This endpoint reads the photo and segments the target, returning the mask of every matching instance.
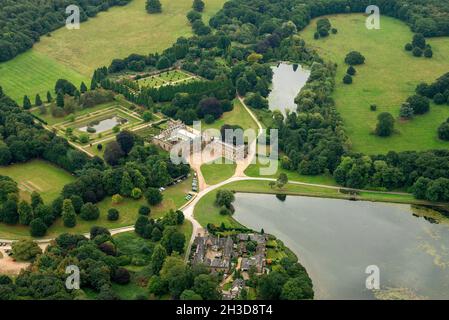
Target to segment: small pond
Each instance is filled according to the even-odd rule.
[[[234,218],[244,225],[255,230],[262,230],[276,236],[295,252],[313,280],[316,299],[381,299],[396,298],[419,299],[449,299],[449,219],[434,211],[413,208],[408,205],[401,205],[367,202],[356,202],[341,200],[288,196],[284,202],[272,195],[236,194]],[[365,273],[366,267],[376,265],[380,271],[380,290],[373,291],[366,289],[365,281],[369,275]]]
[[[122,124],[126,123],[128,120],[124,118],[117,116],[110,116],[112,117],[99,121],[94,121],[90,123],[86,126],[80,127],[79,130],[85,132],[97,133],[101,133],[110,130],[116,126]]]
[[[296,97],[306,83],[310,75],[310,70],[304,69],[301,65],[295,64],[280,63],[276,66],[272,67],[273,71],[272,89],[268,98],[269,106],[270,110],[279,110],[285,115],[286,109],[296,112],[296,105],[294,101]]]

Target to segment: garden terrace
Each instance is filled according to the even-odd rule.
[[[156,88],[164,86],[170,85],[174,86],[179,84],[183,84],[199,80],[201,80],[201,78],[197,76],[182,70],[170,70],[163,72],[151,75],[147,77],[143,76],[135,79],[141,88]]]

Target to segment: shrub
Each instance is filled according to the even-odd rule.
[[[377,109],[377,105],[375,104],[371,104],[370,107],[371,112],[372,111],[376,111]]]
[[[411,119],[414,115],[414,111],[412,107],[411,107],[409,103],[403,103],[400,109],[400,117],[404,119]]]
[[[449,124],[448,122],[444,122],[446,123],[441,124],[439,128],[438,129],[438,137],[442,140],[449,141]]]
[[[385,137],[389,136],[393,133],[394,127],[394,119],[393,117],[390,113],[386,112],[382,112],[378,117],[378,122],[375,131],[376,135],[383,137]]]
[[[141,215],[148,216],[151,212],[151,211],[150,207],[146,206],[141,206],[139,209],[139,214]]]
[[[347,70],[347,74],[351,76],[354,76],[356,74],[356,70],[351,64]]]
[[[147,111],[146,110],[143,114],[143,116],[142,116],[144,121],[146,122],[150,122],[153,118],[153,116],[151,112]]]
[[[80,216],[83,220],[90,221],[96,220],[99,218],[100,212],[98,208],[93,204],[89,202],[83,205],[81,209]]]
[[[421,57],[423,54],[423,50],[417,47],[416,46],[413,50],[413,52],[412,52],[415,57]]]
[[[412,51],[413,49],[413,47],[411,43],[407,43],[405,46],[405,50],[408,51]]]
[[[12,251],[14,259],[18,260],[19,261],[30,261],[35,259],[37,255],[41,254],[43,252],[40,248],[37,243],[31,240],[19,240],[21,241],[14,242],[12,245]]]
[[[204,119],[205,123],[208,124],[212,124],[215,120],[214,116],[213,116],[210,114],[209,114],[205,116]]]
[[[428,48],[427,47],[424,51],[424,56],[427,58],[431,58],[433,57],[433,53],[432,49]]]
[[[100,151],[103,149],[103,145],[101,143],[97,145],[97,150]]]
[[[414,110],[414,114],[423,114],[429,111],[430,107],[430,105],[429,100],[425,97],[418,95],[413,95],[407,99],[407,101],[413,109]]]
[[[225,216],[227,215],[231,215],[231,211],[227,208],[226,207],[222,207],[220,210],[219,214]]]
[[[89,135],[82,133],[84,134],[80,134],[79,138],[79,142],[83,144],[85,144],[89,142],[90,140],[90,139]]]
[[[159,204],[161,203],[163,199],[163,195],[162,194],[158,189],[154,188],[148,188],[146,192],[145,193],[145,197],[150,205],[154,206]]]
[[[132,198],[137,200],[141,198],[142,196],[142,192],[140,188],[133,188],[131,192],[131,196]]]
[[[112,203],[116,205],[117,205],[121,203],[122,203],[123,199],[123,198],[120,194],[116,194],[112,196]]]
[[[118,210],[114,208],[110,208],[108,211],[107,219],[110,221],[117,221],[119,218],[119,212]]]
[[[129,283],[130,281],[130,275],[129,271],[126,268],[120,267],[114,272],[112,279],[115,282],[121,285],[124,285]]]
[[[356,51],[351,51],[353,52],[348,53],[345,59],[345,63],[351,65],[357,65],[364,64],[365,62],[365,58],[360,52]]]
[[[435,104],[440,105],[444,104],[446,102],[446,98],[443,93],[438,93],[434,96],[433,100],[434,99]]]
[[[30,232],[31,236],[36,237],[41,237],[45,235],[47,231],[47,225],[43,222],[41,218],[36,218],[30,222]]]
[[[334,28],[331,29],[332,34],[337,34],[338,33],[338,29]]]
[[[351,84],[353,83],[353,79],[351,75],[347,74],[346,74],[343,79],[343,83],[346,84]]]

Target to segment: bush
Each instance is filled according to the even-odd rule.
[[[334,28],[331,29],[332,34],[337,34],[338,33],[338,29]]]
[[[356,73],[356,69],[352,66],[350,66],[347,70],[347,74],[351,76],[354,76]]]
[[[423,54],[423,50],[417,47],[416,46],[413,50],[413,52],[412,52],[415,57],[421,57]]]
[[[18,260],[19,261],[30,261],[35,259],[37,255],[41,254],[43,252],[40,248],[37,243],[31,240],[19,240],[21,241],[14,242],[12,245],[12,251],[14,259]]]
[[[90,139],[89,135],[82,133],[84,134],[80,134],[79,138],[79,142],[83,144],[87,144],[90,140]]]
[[[212,124],[215,120],[214,116],[213,116],[209,114],[205,116],[204,119],[205,123],[208,124]]]
[[[372,111],[376,111],[377,109],[377,105],[375,104],[371,104],[370,107],[371,112]]]
[[[430,107],[430,105],[429,100],[425,97],[418,95],[413,95],[407,99],[407,101],[413,109],[414,110],[414,114],[423,114],[429,111]]]
[[[112,279],[112,281],[116,282],[117,284],[124,285],[129,283],[130,281],[130,275],[129,271],[126,268],[120,267],[114,272]]]
[[[444,122],[446,123],[441,124],[439,128],[438,129],[438,136],[441,140],[448,141],[449,141],[449,124],[448,122]]]
[[[385,137],[389,136],[393,133],[394,127],[394,119],[393,117],[390,113],[386,112],[382,112],[378,117],[378,121],[375,132],[377,136]]]
[[[80,217],[84,220],[89,221],[97,220],[99,218],[100,212],[98,208],[93,204],[89,202],[82,206],[80,213]]]
[[[410,52],[411,51],[413,50],[413,47],[411,43],[407,43],[405,46],[405,50]]]
[[[346,74],[343,79],[343,83],[346,84],[351,84],[353,83],[353,79],[351,75],[347,74]]]
[[[400,117],[404,119],[411,119],[414,115],[414,111],[412,107],[411,107],[409,103],[403,103],[400,109]]]
[[[227,215],[231,215],[231,212],[228,208],[224,207],[222,208],[221,208],[219,213],[221,213],[219,214],[225,216]]]
[[[41,237],[45,235],[47,231],[47,225],[43,222],[41,218],[36,218],[30,222],[30,232],[31,236],[36,237]]]
[[[433,53],[432,49],[428,48],[427,47],[424,51],[424,56],[427,58],[431,58],[433,57]]]
[[[112,196],[112,203],[116,205],[117,205],[121,203],[122,203],[123,199],[123,198],[120,194],[116,194]]]
[[[361,53],[356,51],[351,51],[353,52],[348,53],[345,59],[345,63],[351,65],[357,65],[364,64],[365,62],[365,58]]]
[[[140,215],[142,215],[146,216],[150,215],[151,211],[150,207],[146,206],[141,206],[138,211]]]
[[[434,96],[433,100],[434,99],[435,104],[440,105],[444,104],[446,102],[446,98],[443,93],[438,93]]]
[[[142,192],[140,188],[133,188],[131,192],[131,197],[136,200],[140,199],[142,196]]]
[[[110,208],[108,211],[107,219],[110,221],[117,221],[119,218],[119,212],[118,210],[114,208]]]
[[[146,192],[145,193],[145,197],[150,205],[154,206],[159,204],[161,203],[163,199],[163,195],[162,194],[158,189],[154,188],[148,188]]]

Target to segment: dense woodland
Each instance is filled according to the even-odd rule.
[[[50,32],[64,26],[67,18],[66,9],[69,5],[77,5],[80,9],[80,21],[86,21],[88,18],[96,16],[98,12],[108,10],[109,7],[117,5],[126,5],[131,0],[44,0],[40,1],[28,0],[5,0],[0,2],[0,62],[6,61],[31,48],[36,41],[37,43],[42,35],[46,35],[51,36]]]

